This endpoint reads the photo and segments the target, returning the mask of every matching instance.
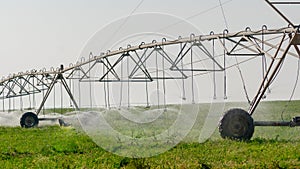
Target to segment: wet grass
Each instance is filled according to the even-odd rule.
[[[0,168],[299,168],[300,164],[300,132],[299,128],[274,127],[256,127],[253,139],[247,142],[239,142],[221,139],[217,131],[216,131],[211,139],[201,144],[197,142],[197,136],[200,125],[196,123],[193,129],[186,139],[175,147],[164,153],[150,158],[134,159],[118,156],[104,150],[93,142],[87,135],[74,129],[69,127],[63,128],[56,126],[52,126],[29,129],[0,127]],[[289,120],[295,115],[300,115],[300,102],[296,101],[290,102],[286,110],[283,109],[287,102],[277,101],[279,102],[265,102],[261,104],[254,116],[255,120]],[[247,108],[246,104],[235,103],[226,104],[226,109],[233,107],[238,107]],[[199,115],[197,121],[200,121],[202,117]]]
[[[15,128],[0,128],[1,137],[0,140],[0,164],[1,168],[122,168],[120,167],[129,168],[296,168],[300,166],[300,142],[298,141],[256,138],[248,142],[239,142],[227,140],[222,140],[208,141],[202,144],[196,143],[181,143],[172,149],[162,154],[150,158],[136,159],[132,159],[118,156],[108,152],[97,146],[89,137],[70,128],[50,127],[44,127],[42,128],[27,129]]]

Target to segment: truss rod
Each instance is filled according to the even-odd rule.
[[[265,0],[269,6],[271,6],[282,18],[292,26],[295,28],[295,26],[283,13],[279,10],[277,10],[279,9],[275,7],[274,4],[276,4],[276,2],[270,2],[269,0]],[[277,2],[277,3],[282,4],[284,3],[281,2]]]
[[[78,109],[79,111],[79,108],[76,102],[70,89],[67,84],[66,80],[65,79],[61,73],[60,73],[58,74],[57,74],[53,80],[44,96],[42,101],[38,109],[37,110],[36,114],[39,115],[39,114],[44,106],[45,103],[49,96],[57,81],[60,80],[68,94],[74,105],[77,111]]]
[[[258,90],[257,94],[252,102],[251,106],[249,110],[249,114],[252,115],[256,109],[263,96],[273,80],[277,73],[280,68],[280,67],[284,60],[287,55],[287,54],[289,50],[292,45],[293,40],[294,40],[297,35],[298,34],[294,34],[293,37],[291,37],[291,40],[280,58],[280,59],[271,73],[271,69],[272,69],[275,59],[273,59],[272,63],[269,67],[269,68],[261,85],[259,90]],[[274,58],[278,55],[279,50],[277,50],[277,51]],[[284,36],[280,45],[281,46],[283,42],[284,38]],[[268,77],[270,73],[272,74]],[[293,35],[289,35],[291,36]]]
[[[273,2],[269,2],[272,4],[286,5],[294,5],[298,4],[299,6],[300,2],[292,1],[287,1],[289,2],[285,1],[275,1]]]

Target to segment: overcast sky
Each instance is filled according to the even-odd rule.
[[[124,1],[118,0],[8,0],[10,1],[0,0],[0,54],[1,58],[0,67],[0,76],[6,76],[11,73],[34,69],[56,67],[62,64],[67,65],[76,61],[80,54],[82,49],[89,39],[99,30],[106,25],[120,18],[133,14],[148,12],[155,12],[169,14],[185,19],[197,27],[204,34],[208,34],[212,29],[215,32],[221,32],[226,28],[221,8],[219,6],[219,0],[187,0],[183,1],[175,0],[128,0]],[[288,25],[262,0],[220,0],[225,4],[223,5],[224,11],[230,32],[243,30],[248,26],[253,29],[260,29],[264,24],[271,28],[284,27]],[[295,16],[297,9],[294,7],[288,8],[283,9],[292,20],[299,21],[299,15]]]
[[[104,26],[115,20],[129,15],[137,6],[141,0],[128,0],[124,1],[116,0],[59,0],[14,0],[6,1],[2,0],[0,3],[0,19],[1,23],[0,30],[0,54],[2,59],[0,63],[0,75],[7,75],[10,73],[32,69],[48,68],[52,66],[57,66],[62,63],[67,64],[75,62],[80,52],[84,45],[93,34]],[[209,1],[205,0],[188,0],[184,1],[172,0],[145,0],[134,13],[149,12],[158,12],[170,14],[183,18],[187,18],[196,14],[200,14],[188,20],[205,33],[210,31],[221,32],[225,27],[223,16],[219,7],[205,13],[205,11],[219,4],[218,0]],[[266,4],[263,0],[240,1],[233,0],[223,5],[230,30],[235,31],[243,30],[245,27],[250,26],[254,28],[260,28],[264,23],[271,26],[284,26],[286,25]]]

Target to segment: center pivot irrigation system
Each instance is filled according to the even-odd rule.
[[[105,107],[110,108],[109,89],[112,83],[141,83],[146,85],[154,82],[161,81],[165,84],[165,81],[179,79],[184,80],[207,74],[213,74],[214,81],[217,75],[222,75],[224,95],[222,97],[227,98],[227,76],[226,71],[231,68],[235,67],[254,59],[261,59],[263,79],[252,101],[245,91],[250,104],[249,110],[245,110],[237,108],[228,110],[220,121],[219,130],[222,137],[241,140],[247,140],[251,138],[253,134],[255,126],[289,126],[291,127],[300,126],[300,117],[295,117],[290,121],[254,121],[252,116],[261,100],[264,99],[266,92],[276,77],[286,57],[289,56],[300,58],[300,52],[299,48],[300,42],[300,26],[293,24],[277,7],[277,5],[292,4],[297,6],[300,2],[272,2],[265,0],[284,20],[288,22],[289,26],[278,29],[269,29],[264,25],[261,30],[253,31],[249,27],[239,32],[232,33],[227,30],[219,34],[212,32],[207,35],[195,36],[193,33],[190,37],[173,40],[162,39],[160,42],[154,40],[150,43],[142,43],[137,46],[133,46],[129,45],[125,48],[120,48],[114,51],[108,51],[97,56],[90,55],[89,59],[80,61],[67,67],[62,65],[58,68],[48,70],[44,69],[39,71],[34,70],[11,75],[1,79],[0,84],[1,90],[0,94],[3,101],[3,111],[5,106],[4,99],[9,101],[9,110],[14,99],[19,99],[20,103],[20,109],[23,110],[23,104],[25,97],[29,97],[30,103],[35,102],[35,94],[42,94],[42,100],[35,112],[27,112],[22,115],[20,122],[21,126],[28,128],[38,125],[40,120],[50,120],[46,118],[39,118],[39,114],[43,111],[46,101],[58,82],[63,86],[76,110],[81,109],[80,102],[78,105],[71,87],[75,81],[93,83],[101,83],[104,88]],[[163,70],[159,73],[157,68],[153,70],[153,65],[149,66],[149,59],[160,56],[164,66]],[[126,61],[132,63],[127,68],[128,75],[124,76],[123,69],[118,69]],[[206,57],[201,60],[197,60],[193,57],[197,49]],[[203,61],[211,63],[212,68],[206,68],[200,67],[198,63]],[[170,70],[179,74],[179,76],[169,76],[163,72],[165,70]],[[234,56],[237,61],[235,64],[227,65],[227,59]],[[91,72],[97,70],[97,76],[91,76]],[[168,48],[177,48],[170,53]],[[147,107],[149,105],[147,92]]]

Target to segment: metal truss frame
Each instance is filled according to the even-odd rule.
[[[168,41],[164,39],[162,42],[143,43],[137,46],[129,46],[125,49],[120,48],[119,50],[111,51],[99,56],[95,56],[86,61],[79,62],[66,68],[61,67],[60,69],[47,71],[34,71],[18,74],[4,78],[0,82],[2,99],[32,94],[41,92],[41,86],[47,91],[37,112],[39,114],[56,82],[60,80],[64,86],[67,92],[77,109],[79,108],[65,79],[77,79],[81,82],[101,82],[105,83],[120,82],[151,82],[155,80],[187,79],[186,72],[194,72],[194,71],[206,73],[217,72],[224,72],[224,90],[226,90],[226,70],[234,65],[225,65],[227,57],[242,57],[246,56],[250,57],[267,56],[273,60],[268,66],[267,71],[254,99],[252,100],[249,112],[252,115],[278,71],[280,66],[287,55],[289,55],[300,58],[300,54],[298,46],[300,43],[299,31],[298,27],[287,27],[279,29],[268,29],[264,26],[261,30],[253,31],[248,28],[243,31],[231,33],[226,30],[223,33],[195,36]],[[203,54],[218,68],[214,69],[205,69],[197,67],[182,69],[179,65],[188,54],[188,53],[193,52],[192,48],[197,48]],[[147,60],[152,57],[154,53],[160,56],[164,61],[170,65],[167,70],[178,72],[180,76],[176,77],[158,76],[152,76],[146,64]],[[225,53],[222,61],[218,60],[210,53],[205,44],[212,41],[218,43]],[[124,59],[130,59],[134,64],[128,76],[124,77],[116,69]],[[105,71],[94,79],[88,75],[96,66],[98,63]],[[181,46],[173,58],[166,48],[175,45]],[[267,41],[274,40],[275,35],[281,39],[280,43],[275,45]],[[290,46],[294,46],[296,53],[290,51]],[[274,36],[266,40],[261,36]],[[263,48],[262,44],[271,48],[268,50]],[[142,75],[136,76],[138,71],[142,71]],[[273,55],[269,50],[277,50]],[[109,79],[108,75],[112,75],[115,79]],[[44,80],[48,78],[51,82],[50,84]],[[248,53],[236,53],[240,51],[244,52],[245,49]],[[235,44],[232,48],[228,43]],[[282,45],[288,41],[287,46]],[[81,75],[76,77],[77,73]]]

